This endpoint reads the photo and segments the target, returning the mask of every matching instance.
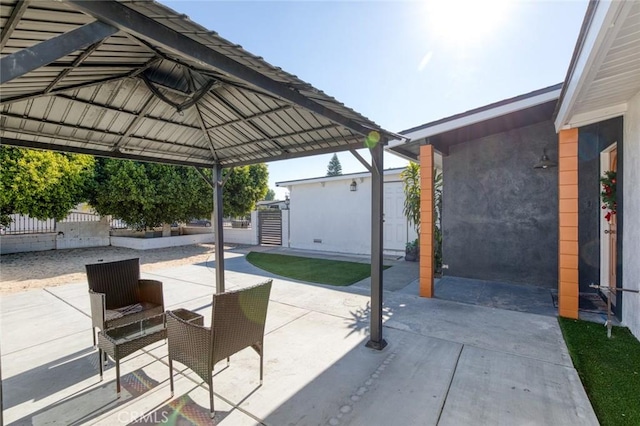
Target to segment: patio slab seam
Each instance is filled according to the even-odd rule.
[[[50,291],[46,287],[42,289],[47,293],[76,310],[85,316],[89,318],[91,318],[91,316],[65,300],[61,297]]]
[[[382,327],[412,334],[442,341],[461,345],[497,353],[505,354],[541,362],[562,367],[573,369],[575,370],[574,364],[568,365],[525,355],[504,350],[499,350],[485,347],[466,342],[446,339],[436,336],[416,332],[412,330],[400,328],[384,324]]]
[[[463,351],[465,345],[461,344],[456,360],[452,370],[448,385],[439,410],[438,417],[436,421],[436,426],[440,422],[446,403],[452,385],[458,368],[458,364]]]
[[[271,330],[267,331],[265,331],[265,336],[275,332],[301,319],[311,313],[312,311],[308,310],[307,311],[300,315],[294,318]],[[280,302],[275,302],[278,303]]]
[[[160,274],[147,272],[143,272],[143,275],[154,276],[154,277],[163,278],[166,280],[172,280],[191,284],[209,288],[215,288],[215,283],[214,283],[210,285],[182,279],[168,276]]]

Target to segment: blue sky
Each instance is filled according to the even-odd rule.
[[[494,102],[555,84],[563,81],[570,61],[588,1],[443,0],[403,2],[363,1],[201,1],[181,0],[162,2],[223,37],[308,82],[389,130],[396,132]],[[324,176],[331,154],[269,163],[270,185],[281,199],[286,191],[275,188],[275,182]],[[349,152],[337,153],[345,173],[364,171],[362,166]],[[403,167],[407,162],[387,153],[384,168]]]

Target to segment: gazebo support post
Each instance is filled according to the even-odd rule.
[[[381,139],[374,147],[370,149],[372,162],[371,167],[372,182],[371,197],[372,202],[371,229],[371,312],[370,339],[366,344],[367,347],[378,350],[382,350],[387,344],[382,335],[383,285],[382,275],[383,271],[383,181],[384,177],[383,172],[383,155],[384,151],[383,146],[385,141]]]
[[[222,193],[223,189],[222,182],[222,168],[219,164],[215,164],[212,169],[213,189],[213,223],[215,250],[215,264],[216,286],[216,293],[219,294],[225,292],[224,267],[224,249],[223,226],[223,198]]]

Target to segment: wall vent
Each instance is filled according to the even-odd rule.
[[[322,239],[314,239],[313,242],[316,243],[322,243]]]

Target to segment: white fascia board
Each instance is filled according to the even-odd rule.
[[[313,178],[289,181],[275,182],[276,187],[288,187],[305,184],[316,183],[321,183],[325,182],[345,180],[360,179],[369,178],[372,174],[369,172],[363,172],[359,173],[352,173],[343,175],[319,177]],[[400,174],[404,168],[396,168],[384,170],[384,174],[385,176],[397,174]]]
[[[582,113],[574,114],[568,124],[562,127],[562,129],[566,129],[582,127],[591,124],[603,121],[620,116],[625,114],[628,106],[627,103],[622,103],[617,105],[607,107]]]
[[[559,98],[562,89],[559,89],[510,103],[455,119],[409,133],[405,135],[413,141],[426,138],[460,128],[515,112],[542,104]]]
[[[607,0],[598,2],[592,19],[588,28],[573,69],[568,76],[568,80],[564,82],[565,92],[562,102],[559,106],[555,122],[556,131],[572,127],[568,124],[572,121],[573,112],[581,94],[588,89],[600,68],[609,48],[615,39],[615,35],[621,26],[624,19],[619,19],[623,9],[628,10],[628,6],[632,6],[634,2],[613,1]]]

